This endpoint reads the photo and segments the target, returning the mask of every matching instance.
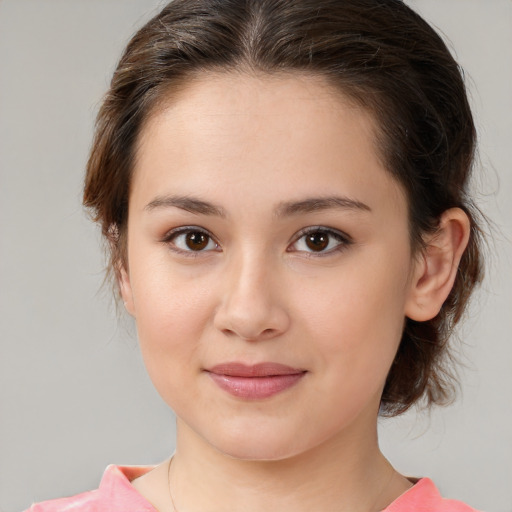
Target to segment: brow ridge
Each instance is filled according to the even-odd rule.
[[[331,209],[343,209],[367,212],[371,212],[371,208],[364,203],[347,197],[333,196],[326,197],[317,197],[307,198],[296,201],[287,201],[279,203],[274,212],[277,217],[283,217],[316,212]],[[199,215],[211,215],[226,218],[228,213],[222,207],[200,199],[189,196],[173,195],[167,195],[165,196],[158,196],[145,206],[145,210],[150,211],[162,208],[178,208]]]
[[[212,215],[222,217],[226,217],[227,215],[226,211],[221,207],[200,199],[188,196],[174,195],[168,195],[164,196],[158,196],[146,205],[144,209],[148,211],[151,211],[162,208],[168,208],[175,207],[195,214],[204,215]]]
[[[297,201],[288,201],[280,203],[276,210],[276,214],[278,217],[295,215],[309,213],[331,209],[343,209],[368,212],[371,212],[371,208],[364,203],[347,197],[333,196],[329,196],[327,197],[320,197],[308,198]]]

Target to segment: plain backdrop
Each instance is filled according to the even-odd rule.
[[[158,397],[144,371],[130,320],[117,316],[108,290],[101,291],[103,260],[97,230],[86,218],[80,203],[83,172],[92,133],[94,117],[120,53],[131,34],[163,4],[155,0],[0,0],[0,511],[13,512],[40,500],[72,494],[97,486],[106,464],[153,464],[169,456],[174,444],[174,416]],[[512,200],[512,2],[508,0],[410,0],[410,4],[442,31],[466,72],[481,142],[479,176],[475,182],[480,206],[495,223],[488,276],[460,333],[462,395],[452,407],[421,415],[413,411],[402,418],[381,421],[381,444],[388,457],[404,474],[433,477],[444,495],[463,500],[487,512],[512,512]]]

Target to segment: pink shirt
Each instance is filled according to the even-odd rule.
[[[27,512],[157,512],[155,508],[141,495],[134,488],[130,482],[134,479],[151,470],[151,467],[123,467],[111,465],[105,471],[98,489],[80,494],[73,497],[52,500],[33,505]],[[427,478],[421,478],[417,483],[388,506],[383,512],[477,512],[463,503],[455,500],[443,499],[432,481]]]

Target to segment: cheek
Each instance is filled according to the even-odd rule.
[[[401,263],[383,255],[370,261],[360,261],[358,265],[350,265],[347,271],[343,270],[333,279],[321,286],[317,286],[300,292],[301,301],[300,305],[309,335],[317,340],[324,364],[328,367],[333,367],[332,361],[338,361],[336,371],[343,366],[343,371],[352,374],[367,375],[372,372],[384,378],[393,360],[401,338],[404,320],[404,309],[407,284],[403,269],[407,267],[407,260]]]
[[[150,333],[157,336],[140,337],[142,342],[155,340],[162,343],[166,337],[168,342],[179,341],[180,337],[169,335],[194,328],[204,315],[209,299],[209,284],[203,273],[198,273],[193,265],[177,269],[164,250],[148,247],[133,251],[130,277],[132,286],[135,309],[135,315],[139,330]]]
[[[140,347],[149,374],[158,390],[169,385],[169,375],[182,375],[186,368],[192,368],[194,363],[197,367],[197,349],[205,331],[210,324],[213,307],[213,300],[208,290],[213,288],[190,276],[171,273],[165,265],[152,266],[152,271],[132,276],[132,286],[135,302],[135,314]]]

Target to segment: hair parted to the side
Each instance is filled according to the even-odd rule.
[[[419,16],[400,0],[174,0],[140,30],[129,43],[120,61],[99,113],[85,181],[84,203],[99,223],[110,247],[110,272],[115,276],[126,262],[126,235],[129,193],[138,136],[147,118],[158,105],[196,76],[206,72],[241,71],[269,74],[298,72],[319,76],[372,114],[378,129],[376,147],[386,168],[404,188],[408,199],[411,241],[413,251],[421,251],[423,236],[435,231],[441,214],[451,207],[461,207],[468,215],[472,224],[469,245],[463,256],[453,289],[438,315],[428,322],[406,321],[401,344],[387,379],[381,402],[381,415],[398,415],[423,398],[426,404],[445,403],[452,395],[447,342],[454,325],[460,320],[472,291],[481,278],[480,233],[475,209],[467,192],[474,156],[476,135],[461,70],[436,32]]]

